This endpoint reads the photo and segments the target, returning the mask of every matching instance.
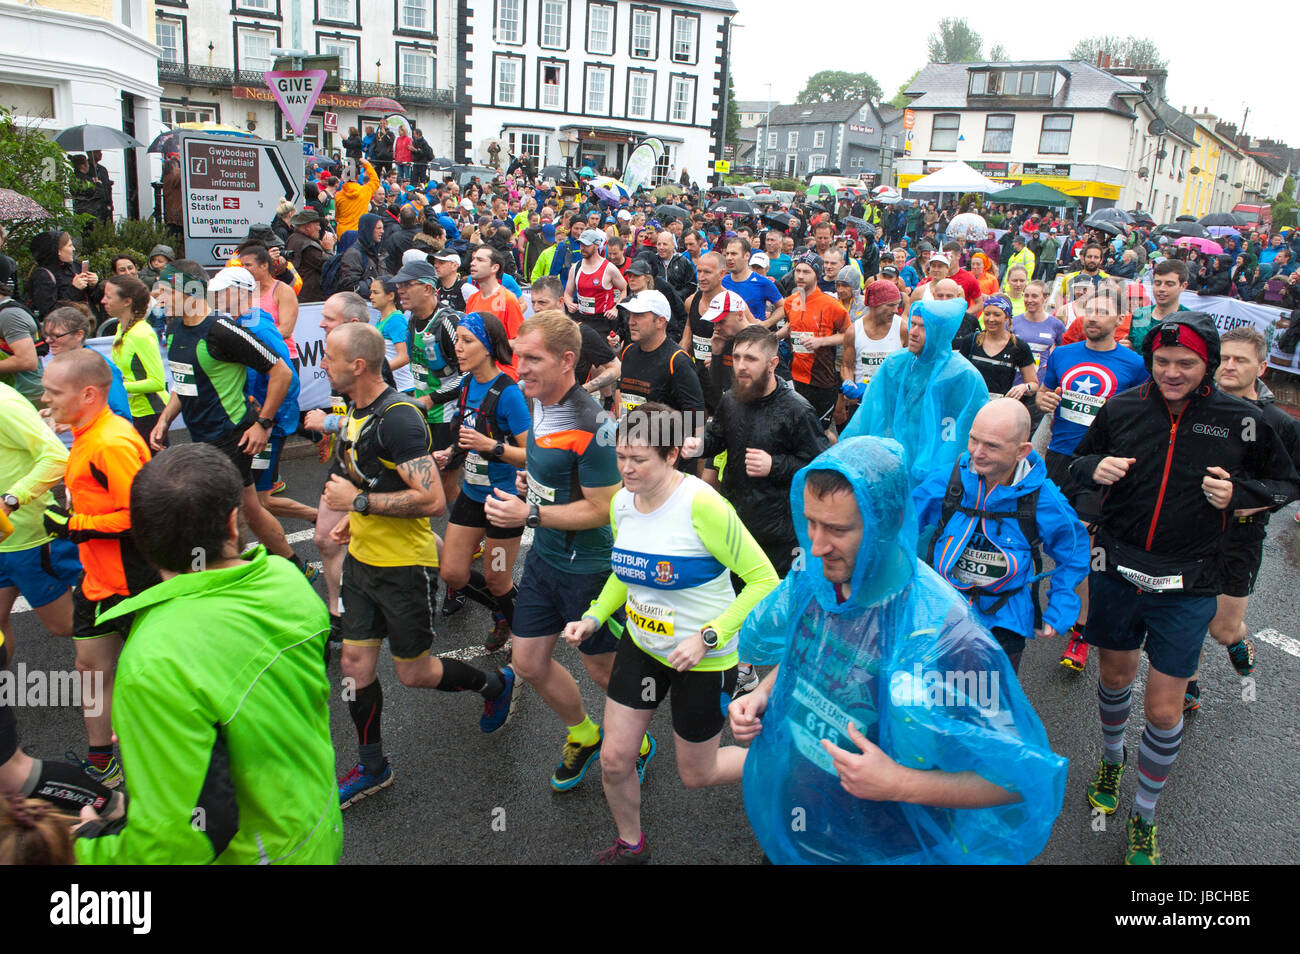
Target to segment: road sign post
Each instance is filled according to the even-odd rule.
[[[186,132],[179,137],[183,194],[187,197],[183,227],[186,256],[208,267],[222,267],[252,226],[270,224],[280,200],[286,198],[300,206],[305,165],[299,143],[213,136]]]

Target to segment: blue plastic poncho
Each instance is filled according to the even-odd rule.
[[[1025,863],[1043,850],[1062,802],[1068,762],[1051,751],[1042,725],[1025,697],[1002,649],[975,621],[965,601],[916,557],[916,524],[900,446],[895,441],[863,438],[840,441],[795,475],[790,498],[804,561],[750,614],[739,635],[742,659],[781,665],[758,735],[746,759],[743,783],[748,820],[767,855],[774,863]],[[903,766],[924,770],[969,771],[1022,796],[1018,803],[982,809],[946,809],[858,799],[844,790],[820,739],[854,751],[846,726],[851,719],[865,736]],[[864,524],[862,544],[850,583],[850,597],[841,604],[811,549],[803,513],[803,489],[809,470],[838,470],[853,483]]]
[[[916,488],[933,470],[950,467],[966,449],[971,424],[976,413],[989,399],[988,389],[980,373],[964,357],[952,351],[952,342],[965,314],[966,302],[961,298],[944,301],[922,301],[911,305],[911,321],[921,316],[927,336],[919,357],[905,348],[888,356],[873,376],[860,408],[841,435],[850,438],[868,435],[896,440],[904,447],[910,479],[909,488]]]

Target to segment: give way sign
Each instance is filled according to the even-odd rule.
[[[303,70],[299,71],[267,71],[264,76],[270,90],[286,119],[296,135],[302,136],[308,118],[322,91],[328,74],[323,70]]]

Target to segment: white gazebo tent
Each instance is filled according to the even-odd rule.
[[[906,187],[909,193],[989,193],[1001,191],[1006,187],[1006,182],[997,182],[986,177],[961,160],[957,160],[936,171],[915,181]]]

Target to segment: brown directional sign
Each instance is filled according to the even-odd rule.
[[[186,151],[189,189],[208,189],[226,191],[243,191],[256,192],[260,190],[260,170],[259,147],[253,146],[208,142],[190,142]]]

